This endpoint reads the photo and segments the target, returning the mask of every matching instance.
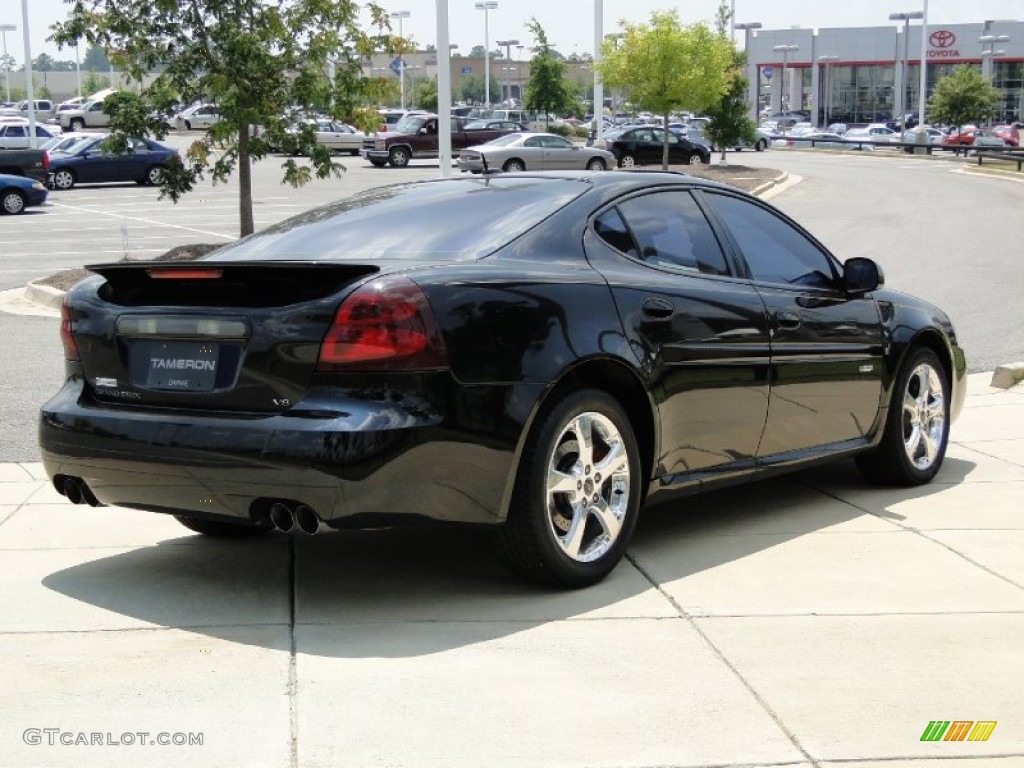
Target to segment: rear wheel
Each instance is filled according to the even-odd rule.
[[[592,171],[602,171],[606,170],[606,164],[604,160],[600,158],[593,158],[587,164],[586,169]]]
[[[162,182],[163,176],[163,170],[161,166],[153,165],[146,171],[145,183],[149,185],[156,186]]]
[[[269,532],[270,528],[260,527],[245,521],[234,523],[204,519],[185,515],[174,515],[175,519],[185,527],[194,532],[217,538],[243,538],[257,536]]]
[[[702,159],[699,153],[695,153],[688,156],[686,160],[686,164],[691,165],[698,165],[702,163]]]
[[[190,121],[189,120],[185,120],[184,122],[184,126],[186,130],[192,130],[192,126]]]
[[[0,196],[0,206],[5,214],[9,214],[14,215],[23,213],[27,205],[27,198],[20,192],[16,190],[5,190]]]
[[[390,152],[388,161],[392,167],[401,168],[408,166],[411,156],[410,151],[403,147],[395,147]]]
[[[637,165],[635,157],[628,153],[621,156],[619,160],[619,167],[626,168],[631,168]]]
[[[604,392],[592,389],[575,392],[541,413],[524,450],[508,518],[498,535],[499,550],[508,567],[527,578],[563,587],[578,588],[595,584],[612,571],[623,555],[635,526],[641,499],[642,473],[639,451],[628,417],[616,401]]]
[[[768,143],[766,139],[760,138],[755,145],[755,149],[758,153],[764,151],[767,147]]]
[[[53,180],[53,186],[59,190],[69,190],[73,188],[76,182],[76,179],[73,172],[67,169],[59,169],[54,173]]]
[[[857,457],[858,466],[869,479],[895,485],[912,486],[929,482],[939,471],[946,451],[949,427],[949,386],[944,369],[938,357],[932,350],[921,347],[910,351],[897,377],[881,442],[875,449]]]
[[[503,171],[508,172],[518,172],[525,171],[525,163],[519,159],[510,159],[503,164]]]
[[[70,127],[72,131],[82,131],[85,127],[85,123],[83,119],[79,118],[73,118],[70,122]]]

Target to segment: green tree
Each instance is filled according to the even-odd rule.
[[[82,87],[83,95],[91,95],[110,86],[110,81],[108,77],[99,75],[95,72],[89,71],[83,78]]]
[[[470,74],[462,77],[459,91],[459,95],[461,99],[470,103],[482,103],[485,96],[485,83],[482,75]]]
[[[702,23],[682,27],[677,11],[652,12],[650,25],[622,22],[624,36],[618,49],[609,39],[602,46],[602,61],[597,65],[606,85],[627,91],[627,98],[636,108],[645,109],[662,116],[665,136],[662,167],[668,169],[668,125],[671,112],[682,110],[705,112],[718,104],[731,87],[733,79],[733,51],[728,39],[714,32]]]
[[[705,114],[712,120],[704,133],[721,152],[721,162],[726,163],[726,148],[744,142],[751,143],[755,141],[755,123],[748,116],[747,85],[746,75],[747,54],[733,49],[731,72],[733,78],[730,86],[719,102],[706,110]],[[731,14],[724,0],[720,4],[716,17],[716,33],[727,40],[731,23]]]
[[[110,63],[105,50],[101,45],[92,45],[87,50],[81,64],[81,69],[93,72],[106,72],[110,70]]]
[[[163,68],[159,75],[133,99],[126,96],[111,103],[111,150],[126,150],[128,136],[150,134],[162,139],[169,127],[159,117],[176,97],[186,103],[201,99],[216,102],[221,120],[185,152],[185,162],[170,167],[163,176],[160,192],[176,201],[209,173],[215,183],[224,182],[237,169],[240,192],[240,234],[253,232],[251,163],[266,157],[271,146],[284,146],[290,128],[298,130],[291,140],[298,152],[311,156],[311,165],[299,164],[291,157],[283,163],[284,181],[298,187],[312,179],[340,175],[345,168],[333,160],[328,149],[316,143],[314,129],[289,107],[298,104],[367,126],[371,116],[359,111],[360,104],[375,94],[370,80],[362,75],[361,63],[376,50],[393,50],[397,41],[389,35],[388,14],[378,6],[369,6],[373,35],[365,33],[360,26],[360,4],[350,0],[75,0],[67,20],[54,26],[53,39],[61,46],[72,46],[80,39],[111,52],[117,66],[140,84],[146,74]]]
[[[532,50],[534,55],[530,62],[530,75],[525,87],[524,107],[529,110],[560,114],[572,110],[575,103],[575,90],[573,84],[566,78],[564,60],[555,56],[546,34],[536,19],[532,18],[526,27],[533,33],[535,44]]]
[[[417,83],[415,94],[415,102],[418,108],[431,111],[432,112],[437,110],[438,102],[438,89],[437,76],[430,78],[425,78]]]
[[[995,115],[1000,99],[999,92],[983,78],[979,70],[972,65],[963,64],[955,67],[952,74],[938,81],[928,104],[931,120],[936,123],[952,125],[958,127],[970,123],[982,123]]]

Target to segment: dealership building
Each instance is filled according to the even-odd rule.
[[[775,111],[807,109],[821,126],[830,122],[866,123],[896,119],[905,112],[917,113],[919,102],[922,28],[919,21],[904,19],[880,27],[764,30],[753,24],[741,24],[748,52],[750,93],[759,93],[759,105]],[[1000,120],[1022,120],[1024,104],[1024,22],[1001,20],[973,24],[929,25],[925,58],[927,85],[926,94],[929,98],[937,82],[960,64],[976,65],[1001,95],[997,116]]]

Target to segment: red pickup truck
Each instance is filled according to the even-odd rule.
[[[405,117],[395,125],[393,130],[368,137],[364,140],[362,153],[376,168],[389,164],[393,167],[406,167],[411,159],[437,158],[439,153],[438,118],[437,114],[413,114]],[[451,119],[452,152],[484,143],[503,135],[527,130],[525,126],[511,121],[471,121],[454,115]],[[471,124],[480,125],[479,129],[465,130]]]

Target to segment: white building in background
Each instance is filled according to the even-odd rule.
[[[897,119],[905,112],[917,113],[920,76],[921,30],[920,21],[911,21],[905,42],[903,21],[879,27],[764,30],[756,30],[748,39],[749,93],[759,93],[759,106],[777,110],[807,110],[817,125],[833,122],[864,123]],[[975,64],[1002,95],[998,118],[1008,120],[1024,120],[1024,21],[989,21],[975,24],[929,25],[927,52],[927,97],[941,78],[949,75],[957,64]],[[908,55],[904,72],[904,49]]]

